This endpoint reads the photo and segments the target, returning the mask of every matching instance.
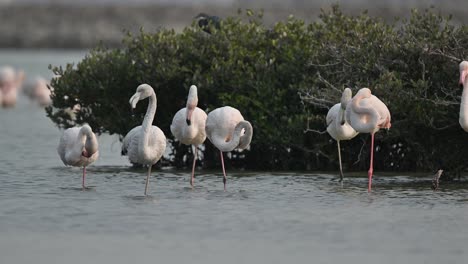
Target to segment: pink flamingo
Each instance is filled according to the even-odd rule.
[[[468,62],[466,61],[462,61],[459,66],[460,73],[460,77],[459,84],[463,86],[463,90],[461,100],[460,111],[459,122],[462,128],[467,132],[468,132],[468,77],[467,79],[468,73]]]
[[[16,103],[17,94],[17,90],[20,88],[22,83],[24,79],[24,71],[17,71],[11,67],[6,66],[0,68],[0,99],[1,97],[0,105],[4,107],[13,107]]]
[[[370,167],[368,173],[369,182],[368,183],[368,191],[371,191],[373,171],[374,134],[382,128],[390,129],[391,125],[391,115],[386,105],[379,99],[376,96],[372,95],[370,89],[366,88],[362,88],[358,92],[347,105],[346,110],[346,117],[352,127],[359,133],[371,133],[371,146]]]
[[[185,145],[192,145],[193,155],[194,155],[190,183],[193,188],[194,182],[194,173],[197,156],[197,147],[205,141],[206,137],[205,129],[207,114],[201,109],[197,107],[198,102],[197,89],[196,85],[191,85],[189,92],[186,107],[179,110],[174,117],[170,129],[175,138]]]
[[[148,192],[148,186],[150,178],[152,166],[158,162],[164,154],[166,147],[166,138],[162,130],[158,127],[152,125],[157,107],[157,97],[153,88],[147,84],[142,84],[137,87],[136,92],[130,99],[129,102],[134,110],[138,102],[147,98],[149,99],[149,102],[146,113],[141,126],[138,126],[129,131],[123,140],[122,149],[122,155],[127,155],[132,164],[140,164],[148,166],[148,171],[146,179],[144,195],[146,196]]]
[[[97,138],[89,125],[86,124],[81,127],[75,127],[66,129],[61,137],[57,151],[61,159],[65,165],[70,166],[83,167],[82,182],[82,190],[86,189],[85,183],[86,171],[86,167],[96,161],[99,155]]]
[[[226,181],[227,181],[223,157],[223,152],[230,152],[237,148],[242,150],[248,147],[251,141],[253,133],[253,129],[250,122],[246,121],[238,110],[229,106],[219,108],[215,109],[208,114],[206,122],[206,134],[208,138],[220,151],[221,160],[223,172],[223,178],[224,188],[226,191]]]

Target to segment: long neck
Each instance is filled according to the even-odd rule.
[[[235,128],[232,136],[230,140],[226,142],[224,138],[218,137],[213,138],[213,142],[215,146],[219,149],[224,152],[228,152],[233,150],[236,148],[244,149],[250,144],[252,136],[252,128],[251,124],[247,121],[242,121],[237,124]],[[241,135],[243,128],[245,131],[244,135]]]
[[[156,96],[153,92],[149,98],[149,102],[146,114],[145,115],[142,125],[142,131],[143,135],[140,138],[139,146],[144,151],[149,144],[149,137],[157,106],[157,100]]]
[[[348,121],[351,121],[352,126],[356,131],[361,132],[373,133],[378,123],[379,116],[377,111],[373,107],[369,106],[362,106],[360,103],[363,98],[359,97],[352,100],[349,106],[347,107],[351,107],[352,109],[357,115],[348,116]]]
[[[97,152],[98,150],[98,142],[96,137],[94,133],[89,133],[86,137],[85,148],[88,153],[93,154]]]
[[[464,88],[463,89],[461,100],[460,111],[459,122],[461,126],[464,130],[468,132],[468,83],[467,79],[464,80],[463,85]]]

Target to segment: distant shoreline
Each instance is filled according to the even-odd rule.
[[[191,24],[194,16],[201,12],[217,15],[221,17],[233,16],[237,15],[238,6],[214,5],[198,5],[194,6],[174,5],[104,5],[94,5],[90,6],[80,5],[53,4],[39,5],[10,4],[0,4],[0,16],[3,20],[0,24],[0,48],[29,49],[87,49],[95,46],[102,41],[104,45],[111,47],[119,47],[125,31],[138,32],[141,27],[150,32],[160,27],[167,27],[179,30]],[[329,4],[325,6],[318,4],[308,3],[306,7],[301,8],[297,6],[292,7],[264,8],[264,20],[266,24],[272,24],[277,21],[284,20],[291,14],[309,21],[317,19],[321,7],[330,8]],[[386,6],[380,5],[363,7],[344,4],[340,6],[344,12],[352,14],[359,14],[367,8],[370,15],[379,16],[389,21],[398,16],[407,17],[410,13],[411,6]],[[438,10],[445,15],[452,14],[454,23],[468,23],[468,18],[463,10],[455,5],[446,5],[442,3]],[[254,9],[260,10],[258,3]]]

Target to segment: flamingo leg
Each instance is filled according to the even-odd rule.
[[[227,181],[225,169],[223,156],[223,152],[221,150],[220,153],[222,166],[223,174],[224,178],[223,176],[224,189],[226,192],[226,183]]]
[[[84,191],[86,189],[85,184],[86,172],[86,168],[84,165],[83,169],[82,180],[82,190]]]
[[[373,169],[373,165],[374,141],[374,133],[372,133],[371,136],[371,150],[370,163],[370,167],[368,173],[368,180],[369,178],[368,185],[368,192],[371,192],[372,183]]]
[[[149,164],[148,172],[146,180],[145,187],[144,195],[145,195],[146,197],[148,188],[150,173],[151,175],[151,170],[152,166],[150,165]]]
[[[194,173],[196,164],[197,156],[197,147],[193,145],[192,144],[193,156],[194,154],[193,162],[191,178],[190,182],[192,189],[194,185],[194,177],[195,179]]]
[[[340,142],[341,141],[337,140],[338,154],[339,159],[340,175],[340,180],[338,181],[342,182],[343,180],[344,175],[343,174],[342,166],[341,153]]]

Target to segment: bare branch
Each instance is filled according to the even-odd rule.
[[[463,59],[458,58],[451,55],[446,54],[441,51],[440,49],[435,49],[437,50],[432,50],[428,52],[428,55],[435,55],[444,57],[449,59],[453,61],[458,63],[459,62],[463,60]]]
[[[303,132],[304,134],[309,132],[313,132],[319,134],[323,134],[327,133],[327,130],[321,131],[308,128],[306,128]]]
[[[366,142],[365,140],[361,140],[363,141],[363,145],[362,145],[358,155],[358,159],[352,164],[355,165],[361,161],[362,154],[364,149],[365,144],[366,146]]]
[[[329,67],[339,65],[341,62],[332,63],[328,64],[315,64],[311,62],[310,62],[306,65],[310,66],[319,67]]]
[[[320,72],[317,72],[317,76],[319,80],[327,85],[331,88],[338,92],[338,93],[342,93],[342,90],[337,88],[337,87],[332,84],[321,76]]]

